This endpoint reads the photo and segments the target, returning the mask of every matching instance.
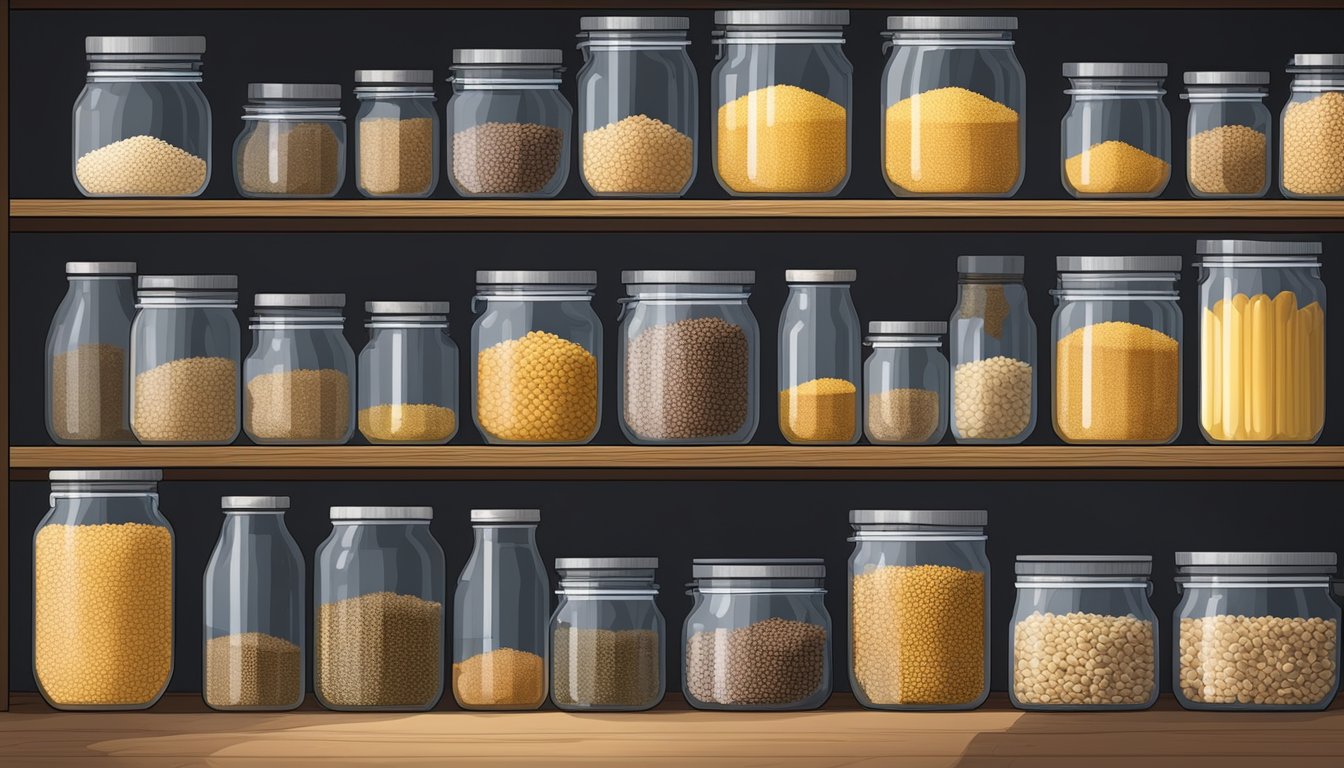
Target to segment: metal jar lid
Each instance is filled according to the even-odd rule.
[[[450,303],[446,301],[370,301],[365,303],[365,309],[367,313],[377,315],[449,315]]]
[[[1019,555],[1016,559],[1015,570],[1017,575],[1023,577],[1039,576],[1046,577],[1150,577],[1152,569],[1152,557],[1148,555]]]
[[[426,506],[336,506],[330,508],[330,519],[334,521],[388,520],[432,520],[434,508]]]
[[[56,483],[112,482],[135,482],[156,483],[162,480],[163,472],[159,469],[112,469],[110,470],[53,470],[49,472],[49,481]]]
[[[254,295],[254,307],[259,309],[264,308],[344,308],[346,300],[346,295],[342,293],[260,293]]]
[[[621,273],[621,281],[626,284],[699,284],[722,285],[749,285],[755,283],[755,272],[750,270],[628,270]]]
[[[147,275],[138,277],[137,285],[140,290],[191,290],[232,291],[236,290],[238,280],[236,275]]]
[[[580,18],[580,31],[666,31],[689,30],[690,20],[686,17],[652,16],[589,16]]]
[[[1014,17],[968,16],[917,16],[901,15],[887,17],[887,29],[891,31],[1009,31],[1018,29],[1018,19]]]
[[[1025,266],[1025,260],[1022,256],[984,255],[964,255],[958,257],[957,267],[960,274],[1006,275],[1023,275]]]
[[[1292,65],[1300,67],[1344,67],[1344,53],[1325,54],[1315,53],[1299,53],[1294,55]]]
[[[655,557],[598,557],[594,558],[556,558],[555,565],[556,570],[652,570],[658,568],[659,560]]]
[[[1321,255],[1323,245],[1317,241],[1274,241],[1227,239],[1201,239],[1196,242],[1196,255],[1238,256],[1247,255]]]
[[[902,509],[856,509],[850,511],[850,523],[857,526],[864,525],[910,525],[965,528],[970,527],[982,527],[987,525],[987,510],[924,510]]]
[[[943,335],[947,333],[947,323],[943,321],[870,321],[868,325],[868,334],[875,335]]]
[[[195,55],[203,54],[206,49],[206,38],[202,36],[88,36],[85,40],[86,54],[172,54]]]
[[[1178,256],[1063,256],[1057,258],[1057,267],[1059,272],[1180,272],[1182,268],[1182,259]]]
[[[857,271],[852,269],[791,269],[786,271],[785,275],[787,283],[853,283],[857,278]]]
[[[1337,555],[1333,552],[1254,552],[1187,551],[1174,553],[1178,580],[1194,577],[1327,577],[1335,574],[1337,567]]]
[[[290,497],[286,496],[226,496],[221,498],[221,509],[226,511],[233,510],[275,511],[282,512],[288,509],[290,505]]]
[[[1265,71],[1191,71],[1184,73],[1183,80],[1186,85],[1201,86],[1261,86],[1268,85],[1270,81],[1270,73]]]
[[[470,514],[471,523],[514,523],[527,524],[540,522],[540,509],[473,509]]]
[[[483,285],[582,285],[595,286],[597,282],[597,272],[591,270],[549,271],[518,270],[484,270],[476,272],[476,283]]]
[[[66,262],[65,267],[66,274],[71,275],[134,275],[138,266],[135,262]]]
[[[716,25],[741,26],[839,26],[849,25],[850,20],[849,10],[840,9],[800,9],[798,10],[737,10],[715,11],[714,21]]]
[[[341,86],[337,84],[256,83],[250,83],[247,94],[250,100],[274,99],[304,101],[339,101],[341,97]]]
[[[1166,63],[1100,62],[1065,62],[1062,69],[1064,77],[1072,78],[1076,77],[1151,78],[1165,78],[1169,71]]]
[[[454,49],[453,54],[454,65],[483,66],[500,65],[504,66],[521,65],[560,65],[564,59],[560,49]]]
[[[763,579],[767,578],[788,579],[821,579],[825,577],[825,569],[824,560],[820,558],[741,559],[697,558],[692,561],[692,571],[694,579]]]
[[[372,70],[355,70],[355,84],[360,85],[432,85],[434,81],[433,76],[433,70],[419,69],[398,69]]]

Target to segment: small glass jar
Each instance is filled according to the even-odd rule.
[[[480,314],[472,327],[472,397],[474,422],[488,444],[587,444],[595,435],[601,420],[603,328],[590,303],[598,280],[594,271],[479,271],[472,309]]]
[[[1148,709],[1156,702],[1160,690],[1158,622],[1150,604],[1152,557],[1145,555],[1020,556],[1016,557],[1017,598],[1009,634],[1009,696],[1014,706],[1024,710],[1059,711],[1115,711]]]
[[[128,399],[130,331],[135,312],[134,284],[135,262],[66,262],[67,291],[51,322],[46,342],[45,393],[47,432],[58,445],[127,445],[136,442],[130,430]]]
[[[983,704],[989,692],[990,565],[985,551],[987,514],[984,510],[851,510],[850,519],[855,547],[849,561],[850,661],[851,688],[864,707],[895,710],[970,710]]]
[[[355,94],[360,103],[355,122],[355,165],[357,190],[367,198],[426,198],[432,194],[438,182],[440,142],[440,119],[436,108],[432,70],[357,70],[355,74]]]
[[[857,443],[860,434],[858,389],[861,385],[861,328],[849,287],[857,276],[856,270],[786,270],[789,292],[779,324],[779,350],[778,409],[780,430],[787,441],[794,444],[820,444],[845,445]]]
[[[951,393],[951,431],[959,444],[1019,444],[1032,434],[1036,423],[1037,336],[1023,279],[1024,259],[1020,256],[961,256],[958,260],[958,300],[950,321]]]
[[[159,509],[157,487],[163,473],[159,470],[51,470],[51,509],[36,527],[33,542],[33,673],[40,693],[53,708],[64,710],[143,710],[158,702],[173,672],[174,608],[174,533]]]
[[[1062,124],[1061,178],[1065,189],[1076,198],[1153,198],[1160,195],[1169,181],[1171,166],[1171,122],[1169,112],[1163,100],[1167,65],[1162,63],[1064,63],[1063,73],[1073,86],[1064,92],[1073,98]]]
[[[698,87],[696,72],[687,51],[688,17],[603,16],[581,18],[580,48],[586,60],[578,75],[579,153],[583,184],[595,196],[654,198],[684,196],[695,176],[697,163]]]
[[[284,515],[289,506],[289,497],[238,496],[221,498],[225,519],[219,539],[207,565],[204,578],[203,675],[203,696],[207,705],[216,710],[257,711],[295,709],[302,703],[305,691],[305,591],[303,555],[285,526]]]
[[[1330,54],[1296,54],[1287,71],[1293,75],[1290,98],[1283,109],[1281,119],[1281,135],[1280,191],[1287,198],[1344,198],[1344,53]]]
[[[885,178],[893,193],[902,197],[932,197],[947,196],[1009,198],[1020,188],[1025,169],[1026,77],[1014,53],[1013,31],[1019,27],[1016,17],[920,16],[889,16],[887,22],[890,54],[883,75],[883,134],[882,159]]]
[[[1204,437],[1212,443],[1315,443],[1319,438],[1325,422],[1326,390],[1326,290],[1320,276],[1321,242],[1292,241],[1200,240],[1197,244],[1201,273],[1199,292],[1201,342],[1200,425]]]
[[[318,548],[315,557],[314,694],[327,709],[346,711],[424,711],[432,708],[443,692],[443,657],[445,578],[444,553],[429,529],[433,513],[430,507],[331,507],[332,533]]]
[[[832,622],[825,606],[825,567],[822,559],[694,559],[690,593],[694,602],[684,626],[684,660],[682,689],[688,703],[697,709],[778,711],[818,709],[832,692]]]
[[[1056,434],[1067,443],[1168,444],[1178,436],[1182,421],[1182,354],[1183,321],[1177,286],[1182,266],[1179,256],[1133,256],[1129,257],[1058,257],[1059,285],[1052,293],[1057,303],[1052,322],[1054,383],[1053,392],[1053,424]]]
[[[89,68],[86,83],[73,108],[72,176],[79,192],[87,197],[196,197],[204,191],[211,176],[211,108],[201,88],[201,61],[207,39],[199,36],[151,36],[105,37],[91,36],[84,39]]]
[[[712,121],[715,174],[721,186],[732,196],[833,197],[843,189],[850,176],[852,66],[843,53],[844,27],[850,22],[848,10],[716,11],[714,35],[718,61],[713,73],[711,103],[718,114]]]
[[[942,337],[948,332],[945,322],[881,322],[869,322],[867,343],[873,349],[864,366],[865,411],[864,432],[869,442],[876,445],[930,445],[939,443],[947,431],[949,364],[942,351]]]
[[[559,709],[570,711],[642,711],[654,707],[662,700],[665,690],[665,621],[657,606],[658,585],[654,581],[658,558],[557,558],[555,565],[560,575],[559,604],[551,620],[551,699]]]
[[[1270,186],[1270,153],[1273,119],[1265,103],[1270,77],[1268,72],[1207,71],[1184,73],[1187,92],[1181,96],[1190,102],[1187,145],[1187,184],[1192,195],[1199,198],[1259,198],[1265,196]]]
[[[347,442],[354,430],[356,391],[351,381],[356,371],[355,356],[344,334],[344,294],[255,294],[254,303],[257,315],[252,318],[253,346],[243,365],[244,393],[243,425],[248,437],[258,444],[342,444]]]
[[[233,154],[235,184],[240,195],[247,198],[331,198],[337,194],[344,182],[346,167],[346,125],[340,110],[341,86],[332,84],[251,83],[248,87],[248,102],[244,107],[243,128],[234,145]]]
[[[1324,710],[1330,705],[1339,687],[1341,608],[1332,595],[1332,581],[1337,569],[1335,552],[1176,552],[1175,559],[1180,600],[1175,612],[1173,651],[1173,687],[1177,702],[1188,710]]]
[[[440,445],[451,441],[458,429],[458,348],[449,335],[449,302],[377,302],[367,302],[369,341],[360,353],[358,378],[359,398],[358,426],[363,436],[373,444],[405,444]]]
[[[137,313],[131,329],[131,427],[138,441],[144,444],[226,445],[234,441],[239,431],[240,389],[239,377],[240,327],[235,313],[238,297],[236,275],[197,275],[193,276],[141,276],[138,280]]]
[[[470,710],[536,710],[547,698],[548,620],[550,615],[549,578],[536,546],[536,527],[540,520],[540,510],[507,509],[471,510],[474,538],[472,553],[459,577],[455,593],[452,685],[457,705]]]

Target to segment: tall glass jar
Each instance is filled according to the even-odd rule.
[[[56,444],[126,445],[136,442],[130,430],[128,399],[130,330],[134,315],[134,262],[66,262],[67,291],[51,322],[46,342],[45,389],[46,430]]]
[[[721,186],[732,196],[795,196],[828,197],[838,195],[850,177],[852,66],[843,53],[843,29],[849,22],[848,10],[716,11],[717,64],[713,72],[711,104],[717,113],[713,121],[714,170]]]
[[[159,509],[157,485],[163,474],[158,470],[51,470],[51,509],[38,525],[33,538],[33,673],[39,690],[49,705],[62,710],[143,710],[156,703],[166,688],[173,669],[174,611],[174,533]]]
[[[1281,162],[1280,190],[1286,198],[1344,198],[1344,53],[1329,54],[1296,54],[1287,71],[1292,75],[1291,96],[1281,113]]]
[[[881,321],[869,323],[867,343],[873,349],[864,366],[865,436],[875,445],[929,445],[939,443],[947,431],[949,364],[942,351],[942,337],[948,332],[945,322],[903,322]]]
[[[1171,122],[1169,112],[1163,100],[1167,65],[1163,63],[1064,63],[1063,74],[1073,84],[1065,93],[1073,98],[1062,124],[1061,178],[1065,189],[1076,198],[1153,198],[1161,194],[1169,181],[1171,166]]]
[[[330,198],[337,194],[344,182],[346,170],[346,126],[341,111],[341,86],[332,84],[251,83],[248,87],[248,102],[244,107],[243,128],[233,147],[234,178],[239,194],[247,198]]]
[[[1268,72],[1207,71],[1185,73],[1186,93],[1181,96],[1190,103],[1187,142],[1187,183],[1192,195],[1201,198],[1259,198],[1266,194],[1270,185],[1270,153],[1273,119],[1265,103],[1270,77]]]
[[[374,198],[425,198],[432,194],[438,182],[440,142],[440,120],[436,109],[432,70],[357,70],[355,74],[355,94],[360,103],[355,122],[355,153],[356,187],[363,196]]]
[[[219,539],[207,565],[204,579],[203,698],[212,709],[250,711],[295,709],[302,703],[306,688],[304,557],[285,526],[284,515],[289,506],[289,497],[234,496],[220,499],[225,518]]]
[[[1024,441],[1036,427],[1037,336],[1023,279],[1024,259],[1020,256],[961,256],[958,260],[958,300],[949,324],[950,334],[952,413],[951,430],[958,443],[1018,444]]]
[[[779,427],[785,439],[794,444],[854,444],[860,436],[858,389],[861,385],[861,328],[849,287],[857,276],[856,270],[786,270],[789,292],[779,324],[779,356],[778,403]]]
[[[446,444],[456,434],[458,426],[458,348],[448,333],[449,302],[376,302],[367,302],[369,341],[359,355],[359,431],[373,444]]]

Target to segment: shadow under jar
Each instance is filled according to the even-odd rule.
[[[367,198],[425,198],[432,194],[437,184],[440,162],[440,120],[435,105],[433,70],[357,70],[355,74],[355,94],[360,103],[355,122],[355,165],[357,190]]]
[[[1163,99],[1167,65],[1163,63],[1105,63],[1083,62],[1063,64],[1063,75],[1071,81],[1071,88],[1064,92],[1073,99],[1062,123],[1061,177],[1064,188],[1076,198],[1153,198],[1160,195],[1169,181],[1171,168],[1171,118]]]
[[[248,87],[248,102],[244,107],[243,128],[233,147],[234,178],[239,194],[247,198],[330,198],[337,194],[344,182],[346,167],[346,126],[340,110],[341,86],[332,84],[251,83]]]
[[[1344,198],[1344,53],[1329,54],[1296,54],[1287,71],[1292,74],[1291,95],[1281,114],[1281,136],[1280,191],[1287,198]]]
[[[1024,260],[1023,256],[962,256],[958,258],[958,301],[950,320],[951,396],[951,431],[959,444],[1019,444],[1030,436],[1036,425],[1037,329],[1030,313],[1027,293],[1023,280]]]
[[[1269,72],[1207,71],[1184,73],[1187,92],[1181,96],[1190,103],[1187,139],[1187,184],[1192,195],[1201,198],[1259,198],[1266,194],[1270,185],[1270,153],[1273,118],[1264,102],[1270,81]]]
[[[868,323],[869,334],[866,343],[874,349],[864,365],[864,431],[868,441],[876,445],[928,445],[940,443],[946,433],[948,421],[948,401],[949,365],[942,351],[942,337],[948,330],[945,322],[905,322],[877,321]]]
[[[861,328],[850,290],[856,270],[786,270],[789,292],[780,320],[778,341],[779,349],[778,407],[779,428],[787,441],[794,444],[821,444],[844,445],[856,443],[861,433],[858,390],[861,386]]]
[[[448,324],[449,302],[379,302],[367,302],[369,341],[360,353],[358,378],[359,398],[358,426],[363,436],[373,444],[445,444],[453,438],[458,428],[458,348],[449,335]]]

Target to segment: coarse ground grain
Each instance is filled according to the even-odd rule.
[[[599,371],[596,357],[583,346],[546,331],[530,331],[522,337],[501,342],[481,350],[477,357],[476,415],[480,428],[491,437],[510,442],[572,443],[589,440],[597,428],[599,408],[598,393]]]
[[[1025,362],[1004,356],[996,356],[987,359],[962,363],[955,368],[953,378],[953,422],[958,438],[986,440],[1004,440],[1021,436],[1031,421],[1033,403],[1032,380],[1032,367]]]
[[[488,122],[457,131],[452,138],[452,173],[458,187],[469,194],[478,195],[532,194],[543,190],[559,170],[562,152],[566,151],[564,130],[536,123]]]
[[[885,122],[885,163],[887,178],[893,184],[911,193],[960,195],[977,194],[1006,194],[1014,188],[1020,175],[1019,116],[1016,110],[968,89],[957,87],[945,87],[930,90],[898,101],[887,108]]]
[[[34,672],[41,690],[50,702],[59,706],[91,706],[144,705],[153,701],[166,686],[173,666],[173,541],[166,527],[137,523],[84,525],[46,525],[39,530],[34,541]]]
[[[415,596],[384,591],[324,604],[318,610],[316,633],[315,691],[325,704],[337,707],[421,707],[432,705],[438,696],[442,681],[442,604]]]
[[[646,629],[613,630],[590,628],[579,628],[565,623],[557,626],[553,635],[551,665],[552,674],[551,695],[557,705],[583,707],[651,707],[659,701],[661,651],[658,632]]]
[[[214,708],[271,708],[297,706],[302,700],[301,680],[302,676],[300,647],[290,641],[266,633],[248,632],[216,637],[207,641],[205,661],[206,682],[204,696],[207,704]]]
[[[848,117],[846,108],[822,95],[793,85],[781,84],[757,89],[719,107],[717,121],[717,174],[729,190],[737,192],[801,194],[833,192],[845,180],[848,169]]]
[[[408,443],[437,444],[447,442],[456,432],[456,414],[453,409],[433,404],[396,403],[375,405],[360,410],[358,416],[358,426],[361,433],[372,443]]]
[[[1329,91],[1304,102],[1289,102],[1283,115],[1282,157],[1282,185],[1289,193],[1305,196],[1344,196],[1344,92]]]
[[[718,317],[701,317],[648,327],[627,343],[624,376],[624,415],[628,428],[638,437],[648,440],[672,440],[730,436],[742,430],[748,418],[749,384],[752,377],[749,342],[743,329]]]
[[[904,443],[921,444],[933,439],[940,422],[941,399],[938,391],[916,388],[896,388],[869,395],[867,402],[866,434],[869,440],[876,443]]]
[[[688,638],[686,646],[686,692],[698,701],[712,704],[754,706],[773,706],[799,703],[818,693],[825,679],[826,631],[823,626],[807,622],[772,617],[743,627],[697,632]]]
[[[993,284],[969,282],[961,284],[961,299],[959,303],[959,316],[963,319],[982,319],[984,332],[995,339],[1001,338],[1005,322],[1011,314],[1011,306],[1007,298],[1004,284]]]
[[[582,167],[585,181],[596,194],[646,194],[667,195],[680,193],[690,180],[694,158],[693,140],[666,122],[639,113],[584,133],[581,142]]]
[[[335,369],[299,369],[257,375],[248,380],[245,390],[244,425],[248,435],[254,439],[270,440],[340,442],[347,438],[350,428],[351,391],[347,374]]]
[[[414,195],[428,192],[433,179],[434,165],[434,126],[430,117],[404,119],[388,118],[366,118],[357,123],[358,169],[358,186],[363,192],[373,195]]]
[[[1243,125],[1222,125],[1197,133],[1188,139],[1188,180],[1193,189],[1200,193],[1211,195],[1251,195],[1260,193],[1265,187],[1269,162],[1266,134],[1251,127]]]
[[[1055,363],[1054,420],[1059,437],[1070,442],[1112,441],[1133,442],[1166,442],[1174,438],[1179,430],[1180,408],[1180,346],[1177,340],[1157,330],[1133,323],[1110,321],[1080,327],[1057,342]]]
[[[206,182],[208,166],[206,160],[159,138],[146,135],[139,135],[117,141],[86,153],[76,161],[76,178],[87,194],[112,196],[127,195],[176,197],[193,195],[201,191]]]
[[[126,349],[118,344],[79,344],[73,349],[52,356],[50,424],[56,438],[71,441],[110,442],[132,442],[134,438],[130,431],[127,410],[127,384]]]
[[[1335,619],[1233,615],[1215,615],[1198,618],[1181,618],[1179,630],[1179,661],[1178,682],[1185,699],[1196,703],[1288,706],[1318,704],[1333,692],[1336,682],[1338,651],[1338,627]]]
[[[281,196],[326,196],[336,192],[340,179],[343,145],[334,130],[324,122],[257,121],[254,129],[248,135],[238,156],[237,181],[240,191],[254,195]]]
[[[455,698],[461,706],[472,708],[534,709],[542,704],[546,696],[545,661],[540,655],[510,648],[499,648],[472,656],[461,662],[453,664],[453,689]]]
[[[837,378],[820,378],[807,381],[779,393],[779,426],[784,437],[791,443],[825,442],[840,443],[853,441],[857,436],[856,432],[858,404],[856,384]]]
[[[852,577],[852,653],[854,678],[867,700],[876,705],[956,705],[976,702],[986,689],[985,604],[985,579],[983,573],[942,565],[880,566]]]
[[[1156,682],[1157,647],[1152,622],[1131,615],[1117,616],[1077,612],[1062,614],[1033,612],[1014,627],[1014,663],[1013,690],[1016,701],[1025,704],[1064,706],[1144,706],[1153,699]]]
[[[233,440],[238,431],[238,368],[232,359],[220,357],[191,357],[165,363],[138,374],[135,380],[132,409],[132,430],[141,442],[227,443]]]
[[[1082,152],[1066,159],[1065,170],[1070,186],[1077,192],[1090,195],[1116,194],[1114,195],[1155,193],[1164,187],[1169,178],[1170,166],[1168,162],[1126,142],[1111,140],[1095,144]]]

